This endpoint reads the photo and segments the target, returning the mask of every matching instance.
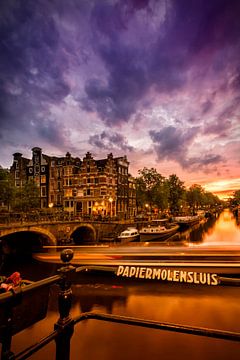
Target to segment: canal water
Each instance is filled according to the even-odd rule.
[[[79,275],[77,282],[73,284],[73,304],[71,314],[76,317],[80,312],[91,311],[129,316],[163,322],[169,322],[185,325],[240,332],[240,287],[222,286],[193,285],[176,283],[152,283],[148,281],[133,281],[116,278],[112,275],[87,273]],[[76,325],[74,334],[72,338],[71,359],[106,360],[160,359],[197,360],[207,359],[230,360],[239,359],[240,349],[240,343],[169,332],[101,322],[96,320],[88,320]],[[192,230],[181,233],[178,238],[171,239],[175,245],[177,241],[201,244],[240,244],[240,228],[230,211],[226,210],[216,219],[211,219],[207,222],[203,222]],[[14,336],[12,351],[17,352],[28,346],[53,330],[53,326],[58,317],[57,304],[57,296],[58,288],[54,286],[51,290],[51,294],[48,305],[48,314],[47,318]],[[54,266],[33,263],[22,269],[24,276],[34,279],[53,274],[57,270]],[[53,342],[31,358],[37,360],[43,359],[50,360],[55,358],[55,346]]]

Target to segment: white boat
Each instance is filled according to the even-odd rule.
[[[140,236],[139,233],[139,231],[135,228],[130,227],[121,232],[122,233],[118,236],[118,240],[122,243],[126,243],[132,241],[138,241]]]
[[[165,239],[176,233],[180,226],[175,223],[170,223],[169,224],[168,219],[161,219],[157,220],[152,220],[152,222],[146,227],[144,227],[139,231],[140,235],[140,241],[155,241]]]

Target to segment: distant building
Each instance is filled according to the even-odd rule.
[[[27,166],[29,162],[29,159],[23,157],[21,153],[17,152],[13,154],[13,163],[11,167],[10,168],[10,173],[12,176],[14,186],[18,187],[22,187],[27,181]]]
[[[49,173],[50,157],[46,155],[42,154],[42,149],[38,147],[34,147],[32,150],[32,158],[29,162],[27,166],[27,175],[28,181],[35,181],[35,182],[40,189],[40,207],[42,208],[46,208],[48,207],[49,185]]]
[[[126,156],[114,158],[112,152],[105,159],[95,160],[88,151],[82,161],[77,157],[72,157],[68,151],[65,157],[55,157],[46,155],[42,153],[42,149],[35,146],[32,150],[32,159],[23,158],[21,153],[17,153],[13,154],[14,159],[11,168],[11,172],[15,186],[23,186],[27,181],[34,180],[40,189],[39,207],[46,208],[50,207],[59,208],[72,214],[81,216],[112,217],[127,218],[135,215],[136,209],[136,197],[135,182],[134,178],[130,176],[128,171],[129,163]]]

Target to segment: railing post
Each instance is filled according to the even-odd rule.
[[[69,274],[75,271],[74,267],[70,265],[70,262],[73,257],[73,251],[70,249],[64,249],[61,254],[61,259],[66,265],[59,269],[59,271],[62,277],[59,283],[60,287],[58,298],[59,314],[60,316],[57,322],[54,326],[54,329],[58,331],[58,335],[56,339],[56,360],[70,360],[70,343],[71,339],[74,329],[74,322],[70,315],[70,312],[72,300],[72,296],[71,283],[69,279]]]
[[[1,359],[3,360],[7,360],[11,358],[14,355],[12,351],[11,353],[12,332],[12,317],[13,313],[12,302],[10,302],[10,304],[5,308],[4,315],[5,319],[4,324],[5,324],[4,329],[2,336],[2,342]]]

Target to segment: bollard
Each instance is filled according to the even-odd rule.
[[[58,271],[60,272],[61,278],[59,283],[60,289],[58,297],[59,317],[58,321],[54,326],[54,330],[58,331],[58,334],[55,340],[56,344],[56,360],[70,360],[70,345],[71,339],[74,329],[74,322],[70,315],[71,306],[72,300],[72,296],[71,283],[69,279],[70,273],[75,272],[75,267],[71,266],[70,262],[73,257],[73,251],[70,249],[66,249],[61,252],[61,258],[65,266],[61,267]]]

